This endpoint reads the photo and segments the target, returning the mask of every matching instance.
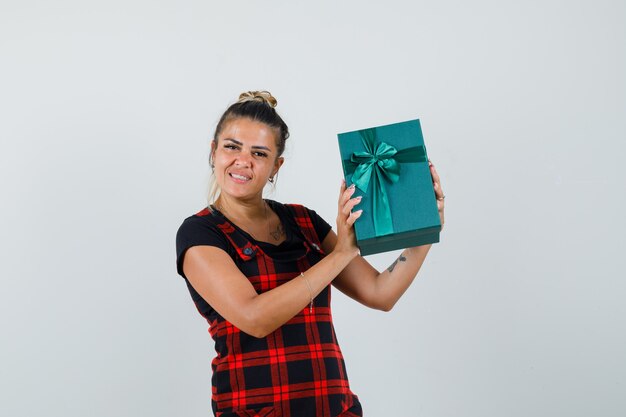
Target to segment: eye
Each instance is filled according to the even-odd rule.
[[[233,150],[238,149],[238,146],[233,144],[226,144],[225,143],[224,148]]]
[[[261,157],[265,157],[263,158],[267,157],[267,154],[263,152],[259,151],[255,151],[254,154],[255,155]]]

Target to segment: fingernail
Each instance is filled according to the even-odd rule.
[[[347,188],[351,189],[354,189],[355,188],[355,184],[354,183],[352,184]]]

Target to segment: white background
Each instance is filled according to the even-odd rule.
[[[353,391],[360,397],[367,416],[622,416],[626,414],[625,208],[626,72],[626,7],[622,1],[288,1],[2,1],[0,9],[0,251],[0,359],[0,416],[210,416],[210,361],[215,353],[206,327],[175,268],[174,236],[183,219],[205,206],[209,141],[220,114],[243,90],[271,90],[292,133],[276,190],[269,198],[308,205],[333,224],[341,172],[336,133],[420,117],[429,154],[441,175],[446,196],[446,228],[411,288],[390,313],[373,312],[334,291],[334,316]],[[386,268],[398,254],[394,252],[369,258],[376,267]]]

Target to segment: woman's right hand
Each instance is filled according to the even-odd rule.
[[[351,211],[355,206],[360,203],[362,197],[351,198],[355,191],[354,183],[350,187],[346,187],[345,179],[343,180],[341,186],[338,204],[338,213],[336,221],[337,225],[337,241],[334,250],[346,253],[355,256],[359,254],[359,250],[356,244],[356,239],[354,229],[354,223],[361,215],[363,210]]]

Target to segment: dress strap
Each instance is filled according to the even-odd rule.
[[[212,212],[207,208],[206,208],[196,214],[206,218],[216,225],[226,238],[242,260],[247,261],[254,259],[260,249],[258,246],[253,244],[229,222],[227,218],[220,213],[214,211]]]
[[[323,255],[325,254],[322,248],[321,242],[313,225],[312,220],[307,210],[304,206],[296,204],[284,204],[292,215],[297,225],[301,231],[305,239],[305,243],[306,243],[315,250]]]
[[[228,220],[224,219],[224,222],[217,225],[218,227],[224,234],[231,244],[236,250],[240,258],[244,261],[248,261],[254,258],[260,249],[258,246],[253,244],[234,228],[234,227]]]

